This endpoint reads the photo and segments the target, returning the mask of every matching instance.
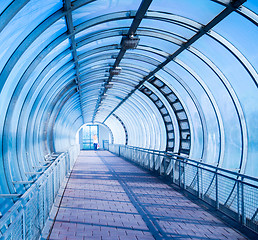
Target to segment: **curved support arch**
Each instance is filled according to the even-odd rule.
[[[20,0],[16,1],[13,1],[1,14],[0,29],[0,33],[17,13],[30,1],[28,0]]]
[[[0,75],[0,76],[2,80],[0,83],[0,93],[11,71],[20,58],[21,56],[35,40],[38,36],[39,36],[47,29],[57,21],[63,17],[68,13],[64,12],[62,8],[50,16],[37,26],[23,41],[18,47],[7,62],[5,66]],[[79,8],[80,7],[85,5],[91,2],[93,0],[82,0],[78,1],[75,1],[72,8],[68,11],[73,11]],[[69,33],[65,36],[64,34],[64,39],[69,38]],[[6,11],[8,10],[7,8]]]
[[[243,6],[240,6],[237,10],[236,8],[236,13],[237,13],[248,19],[249,21],[253,23],[257,26],[258,26],[258,15],[246,7],[242,5]],[[224,6],[227,6],[227,1],[225,0],[211,0],[213,1],[220,4]]]
[[[112,115],[120,122],[124,129],[125,135],[125,145],[128,145],[128,134],[127,129],[125,125],[121,119],[116,115],[113,113]]]
[[[224,126],[220,111],[216,101],[211,91],[210,90],[201,78],[189,67],[181,61],[178,59],[173,60],[191,74],[194,78],[200,85],[206,93],[206,94],[210,101],[214,110],[218,125],[219,131],[219,142],[220,148],[219,146],[218,161],[218,166],[221,166],[223,163],[225,147],[225,137]]]
[[[61,110],[68,100],[69,99],[74,95],[76,94],[76,91],[68,86],[69,91],[67,91],[65,92],[66,89],[60,92],[58,96],[56,96],[56,99],[59,99],[59,103],[56,103],[53,110],[51,115],[49,116],[49,120],[47,125],[46,126],[47,129],[45,130],[49,133],[47,136],[47,140],[50,150],[50,152],[55,152],[54,145],[54,126],[58,115]]]
[[[80,28],[78,28],[79,29],[79,31],[81,31],[85,28],[82,27],[81,26],[84,26],[85,27],[85,24],[87,25],[87,24],[89,24],[89,23],[86,24],[86,23],[85,23],[84,25],[80,25]],[[19,59],[19,57],[15,56],[15,59]],[[177,19],[178,22],[178,16],[177,17],[175,17],[175,19],[174,19],[176,21],[175,19]],[[148,14],[148,17],[150,17],[151,14]],[[250,69],[250,66],[249,67],[247,67],[247,69]],[[154,16],[151,17],[155,18],[155,13]],[[100,22],[103,22],[101,21],[102,18],[100,20],[100,22],[99,22],[100,23]],[[4,73],[4,70],[3,70],[2,74]],[[1,81],[1,83],[6,81]],[[255,70],[254,71],[252,70],[252,72],[255,72]],[[110,19],[108,21],[112,21]],[[20,48],[18,52],[20,52]],[[3,79],[7,79],[3,77]],[[160,19],[160,16],[159,16],[159,19]],[[193,24],[193,22],[190,23]],[[186,20],[185,18],[184,20]],[[95,22],[94,24],[96,24]],[[185,25],[185,23],[183,25]],[[21,52],[23,52],[22,50]],[[198,27],[197,27],[198,30]],[[41,29],[42,32],[42,29]],[[9,68],[6,66],[6,67]],[[58,15],[58,14],[57,14]],[[156,17],[157,18],[157,17]],[[95,20],[94,20],[95,21]],[[189,21],[189,20],[188,20]],[[181,23],[182,24],[182,23]],[[196,26],[195,26],[196,27]],[[200,26],[199,26],[200,27]],[[28,47],[28,46],[27,46]],[[11,62],[11,61],[10,61]],[[4,84],[4,83],[3,84]]]
[[[45,164],[44,153],[66,151],[74,142],[74,136],[78,128],[85,122],[104,121],[114,128],[118,125],[123,135],[123,130],[117,119],[121,120],[128,135],[126,143],[165,150],[167,134],[163,119],[179,127],[181,123],[177,119],[180,113],[187,117],[190,135],[191,149],[186,153],[191,158],[237,171],[241,173],[257,176],[256,155],[257,129],[253,120],[258,118],[256,103],[258,80],[255,46],[257,36],[258,15],[246,6],[253,6],[248,2],[240,6],[245,0],[224,0],[200,1],[200,6],[205,6],[208,11],[197,14],[197,8],[180,9],[180,5],[167,2],[165,7],[154,3],[143,17],[140,25],[130,38],[140,39],[136,49],[124,51],[123,40],[128,37],[129,25],[138,20],[135,8],[139,1],[117,1],[112,9],[105,5],[101,6],[101,12],[97,6],[102,3],[92,0],[37,1],[19,0],[6,0],[1,8],[0,23],[0,45],[4,49],[0,54],[0,178],[0,193],[22,193],[29,188],[29,184],[16,184],[16,180],[34,181],[39,176],[26,173],[38,171]],[[225,205],[234,205],[237,187],[226,183],[228,193],[221,197]],[[183,110],[179,112],[170,105],[170,90],[178,98]],[[204,188],[205,195],[209,195],[215,181],[213,176],[203,176],[207,178]],[[0,211],[11,206],[16,199],[0,199]],[[112,66],[118,66],[123,68],[119,75],[111,77]],[[150,100],[153,93],[166,106],[166,113],[157,101]],[[178,133],[178,147],[172,150],[179,152],[182,136]],[[197,186],[195,178],[190,184]],[[183,4],[194,5],[190,0]],[[165,86],[156,84],[160,80]],[[227,67],[227,63],[236,65]],[[121,57],[123,51],[127,53]],[[232,12],[231,16],[226,15]]]
[[[175,152],[174,145],[175,127],[179,127],[175,129],[179,132],[179,147],[176,153],[189,155],[191,147],[191,136],[190,125],[188,120],[187,115],[180,101],[176,96],[174,92],[164,83],[160,79],[154,78],[149,81],[157,90],[161,92],[168,102],[168,105],[172,108],[177,120],[177,124],[173,124],[171,116],[167,108],[165,103],[153,92],[148,88],[147,90],[146,85],[140,88],[141,92],[142,91],[150,97],[160,111],[165,123],[167,130],[167,150],[170,151]],[[169,149],[169,141],[173,141],[173,148]],[[173,137],[170,137],[171,132]]]
[[[248,139],[247,132],[247,126],[242,107],[240,102],[233,88],[230,83],[227,79],[226,77],[215,64],[211,61],[203,54],[196,49],[190,46],[189,51],[190,51],[207,64],[212,71],[217,75],[220,80],[224,85],[228,92],[236,109],[237,115],[239,120],[241,131],[242,145],[241,149],[242,149],[241,155],[240,168],[240,173],[244,173],[247,160]]]
[[[141,92],[137,91],[135,94],[124,106],[117,110],[115,114],[119,116],[124,123],[128,130],[128,144],[138,146],[140,143],[142,147],[149,148],[155,148],[165,150],[166,146],[166,131],[164,123],[162,121],[162,117],[158,110],[152,102]],[[154,132],[159,132],[159,135],[151,134],[154,130]],[[152,140],[149,138],[153,138]]]

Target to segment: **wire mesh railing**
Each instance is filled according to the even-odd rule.
[[[15,203],[9,210],[0,220],[0,240],[31,240],[38,239],[40,236],[48,217],[60,187],[65,177],[71,169],[80,151],[79,146],[76,145],[64,153],[60,154],[31,186]]]
[[[244,226],[250,229],[256,233],[258,233],[258,179],[256,178],[200,162],[200,161],[193,160],[174,154],[161,151],[146,149],[124,145],[111,144],[105,149],[107,150],[136,163],[147,169],[167,178],[171,182],[199,197],[201,199],[225,214],[234,219]]]

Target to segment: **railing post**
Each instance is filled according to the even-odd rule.
[[[182,161],[178,160],[179,162],[178,166],[179,164],[179,179],[178,177],[179,181],[179,185],[178,183],[179,187],[181,187],[181,162]]]
[[[58,176],[57,175],[56,168],[54,169],[53,170],[51,174],[52,174],[52,184],[49,186],[51,186],[51,190],[53,199],[55,199],[55,192],[58,187],[57,184],[57,177],[60,177]],[[56,166],[57,168],[59,167],[57,166]]]
[[[23,229],[22,227],[23,231],[23,240],[26,240],[26,225],[25,216],[25,212],[23,208],[22,217],[22,221],[23,227],[22,225]]]
[[[202,176],[203,171],[201,167],[199,171],[200,173],[199,172],[200,176],[200,180],[199,178],[200,182],[200,196],[199,196],[202,200],[203,198],[203,174]]]
[[[158,172],[160,173],[157,172],[157,174],[161,175],[162,171],[162,161],[161,163],[162,160],[161,159],[162,157],[160,153],[159,158],[158,167],[159,167],[157,171],[160,171]]]
[[[242,225],[245,225],[246,223],[245,211],[244,200],[244,178],[245,177],[241,176],[241,202],[242,218]]]
[[[163,170],[164,178],[166,175],[166,165],[167,165],[166,161],[166,157],[164,154],[163,161]]]
[[[199,199],[200,197],[200,190],[199,183],[200,185],[199,172],[199,167],[197,163],[197,194]]]
[[[216,200],[216,209],[219,209],[219,199],[218,184],[218,174],[219,173],[215,172],[215,186]]]
[[[185,171],[185,160],[183,160],[183,189],[186,189],[186,177],[185,174],[186,176]]]
[[[118,147],[118,155],[120,158],[120,144]]]
[[[173,158],[170,160],[173,161],[173,165],[172,169],[171,173],[172,171],[172,183],[175,183],[175,166],[176,160]]]
[[[158,169],[158,165],[160,162],[160,152],[157,157],[155,162],[154,169],[155,175],[156,175],[159,173],[157,172],[161,170]]]
[[[241,222],[240,205],[240,193],[239,184],[239,180],[237,180],[237,207],[238,221]]]
[[[152,168],[150,164],[150,170],[152,170],[153,172],[155,163],[155,157],[156,157],[154,153],[153,151],[152,165]]]

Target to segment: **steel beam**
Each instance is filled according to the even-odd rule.
[[[22,194],[0,194],[0,198],[17,198],[21,197]]]
[[[134,35],[142,20],[150,5],[152,1],[153,0],[143,0],[135,16],[130,28],[128,32],[128,36]]]
[[[245,0],[232,0],[226,7],[225,9],[206,25],[201,28],[197,33],[186,42],[181,45],[181,47],[168,57],[165,61],[160,64],[152,71],[146,76],[143,79],[135,88],[135,89],[130,92],[127,96],[127,97],[122,100],[112,111],[104,120],[103,123],[128,99],[135,91],[141,87],[144,82],[148,80],[152,77],[160,70],[170,62],[181,53],[206,34],[215,26],[228,16],[230,14],[233,12],[245,2],[247,1]]]
[[[13,181],[13,184],[31,184],[35,181]]]
[[[17,48],[10,58],[8,60],[5,66],[0,74],[1,81],[0,82],[0,93],[11,71],[22,55],[37,38],[47,29],[56,22],[63,17],[69,13],[65,12],[61,9],[56,12],[47,18],[43,21],[28,35],[26,37]],[[78,0],[73,3],[72,9],[69,12],[70,12],[79,8],[89,3],[95,1],[93,0]],[[17,4],[18,0],[13,3]],[[19,10],[16,10],[16,14],[17,12]]]
[[[128,37],[134,36],[136,31],[140,24],[150,5],[152,1],[153,0],[142,0],[140,7],[138,9],[130,28],[127,34]],[[113,75],[111,73],[108,79],[104,84],[104,88],[101,90],[100,91],[99,97],[96,105],[94,113],[92,118],[92,122],[94,122],[94,121],[96,114],[97,113],[102,100],[102,96],[106,93],[107,89],[105,87],[106,84],[110,84],[109,83],[112,79]],[[113,66],[113,69],[117,68],[119,65],[126,52],[127,49],[124,47],[122,45],[119,53],[117,57]]]
[[[63,4],[64,12],[66,12],[65,18],[68,34],[72,53],[75,67],[77,84],[78,86],[78,90],[80,102],[80,106],[83,120],[85,124],[85,122],[82,103],[81,97],[82,99],[81,87],[81,83],[79,71],[78,57],[77,54],[75,39],[74,34],[74,29],[72,15],[72,9],[71,0],[63,0]]]

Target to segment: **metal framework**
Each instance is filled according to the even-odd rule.
[[[255,121],[258,111],[256,106],[258,81],[256,44],[257,38],[258,14],[250,1],[240,0],[216,0],[199,2],[200,6],[209,11],[199,11],[191,8],[193,1],[182,1],[185,6],[184,10],[170,0],[165,7],[158,0],[128,1],[109,1],[110,5],[97,0],[82,0],[44,1],[14,0],[2,2],[0,11],[0,67],[0,215],[4,215],[20,198],[44,173],[51,162],[46,156],[52,156],[60,152],[66,152],[71,146],[76,145],[76,132],[85,123],[105,123],[117,138],[119,134],[117,125],[119,120],[119,130],[124,131],[126,145],[134,144],[143,148],[177,153],[200,162],[205,162],[214,167],[215,172],[207,176],[203,195],[212,199],[216,182],[222,168],[234,171],[236,181],[227,184],[227,194],[222,196],[222,202],[227,208],[233,206],[241,196],[242,173],[257,176],[256,141],[258,135]],[[196,188],[201,177],[200,172],[204,168],[197,168],[187,183],[189,188]],[[252,209],[252,215],[248,216],[248,221],[252,222],[257,220],[257,209]],[[166,167],[170,173],[179,168],[171,163]]]
[[[112,144],[108,146],[108,150],[131,161],[159,175],[164,177],[169,181],[177,185],[181,188],[192,193],[215,208],[239,222],[243,226],[253,230],[256,234],[258,233],[257,218],[257,178],[255,178],[220,168],[174,154],[155,150]],[[236,185],[237,186],[234,190],[234,197],[230,203],[226,200],[231,196],[231,187]],[[252,196],[256,196],[251,200],[246,200],[247,192],[252,192]],[[211,181],[207,181],[213,174],[214,176]]]
[[[152,78],[149,82],[159,90],[166,99],[172,108],[177,120],[179,129],[178,130],[180,134],[178,154],[184,154],[189,155],[190,151],[191,143],[191,138],[190,125],[188,120],[187,115],[180,101],[170,88],[164,83],[156,78]],[[174,136],[175,132],[173,127],[174,125],[170,116],[169,112],[161,99],[152,91],[144,85],[139,89],[144,93],[152,100],[159,110],[165,123],[167,136],[167,144],[166,151],[171,152],[175,152],[174,147]]]
[[[74,29],[72,15],[72,11],[71,13],[72,8],[71,4],[71,0],[63,0],[64,4],[63,9],[64,7],[64,12],[67,12],[66,16],[65,14],[66,25],[68,30],[68,34],[70,42],[73,59],[75,67],[76,75],[76,80],[75,80],[78,87],[77,87],[79,95],[81,108],[82,114],[83,119],[84,119],[84,115],[83,111],[82,102],[81,97],[82,99],[81,88],[81,84],[79,68],[78,59],[76,48],[75,38],[74,33]],[[84,122],[85,124],[85,121]]]
[[[125,145],[128,145],[128,134],[125,124],[123,122],[117,115],[113,114],[114,117],[120,122],[124,129],[125,135]]]
[[[94,113],[92,118],[92,122],[94,122],[95,116],[98,110],[104,95],[106,94],[107,88],[106,86],[110,83],[114,75],[119,75],[121,68],[118,67],[126,51],[131,48],[135,48],[138,43],[139,39],[134,37],[136,31],[142,20],[150,5],[152,1],[153,0],[143,0],[136,14],[129,30],[128,31],[127,35],[125,36],[126,38],[123,37],[120,44],[121,48],[113,66],[111,68],[110,74],[108,80],[104,82],[103,90],[101,88],[97,104],[95,108]],[[137,42],[133,47],[126,46],[125,44],[125,40],[133,40]],[[115,69],[116,70],[119,69],[119,71],[115,74],[114,73]]]
[[[120,103],[117,106],[106,118],[103,122],[124,103],[135,91],[141,87],[144,82],[147,81],[171,61],[175,59],[178,55],[188,48],[199,39],[207,33],[215,26],[224,19],[231,13],[234,11],[246,1],[247,0],[237,0],[230,2],[227,6],[225,10],[224,10],[217,16],[205,26],[200,29],[195,35],[186,42],[182,44],[180,48],[168,57],[167,58],[164,62],[159,65],[152,71],[146,76],[143,79],[135,88],[134,90],[130,92],[126,98]]]

